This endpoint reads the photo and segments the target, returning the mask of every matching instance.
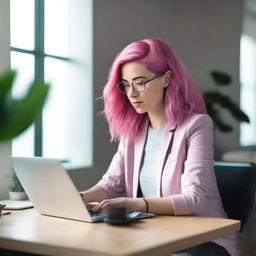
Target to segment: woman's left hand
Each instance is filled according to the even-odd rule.
[[[105,211],[107,207],[111,206],[120,207],[126,207],[127,211],[127,212],[140,211],[144,211],[145,209],[145,203],[143,199],[139,198],[134,198],[120,197],[118,198],[110,199],[106,199],[102,201],[94,208],[94,212],[100,212]]]

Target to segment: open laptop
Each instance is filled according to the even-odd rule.
[[[98,222],[104,220],[104,213],[97,214],[93,213],[92,209],[87,209],[87,208],[75,186],[59,160],[40,157],[11,157],[12,166],[29,198],[32,202],[35,208],[40,214],[88,222]],[[128,215],[131,218],[141,219],[154,216],[155,214],[135,212]]]
[[[71,219],[88,222],[95,222],[102,221],[104,216],[103,214],[92,214],[92,212],[87,209],[80,195],[65,169],[63,167],[60,161],[56,159],[51,159],[39,157],[33,157],[29,158],[21,157],[11,157],[12,166],[24,189],[35,208],[40,214]]]

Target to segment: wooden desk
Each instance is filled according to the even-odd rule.
[[[222,155],[222,160],[225,161],[243,162],[250,162],[256,164],[256,151],[229,151],[231,152],[227,152]]]
[[[145,219],[128,226],[113,226],[103,223],[87,223],[45,216],[40,215],[33,209],[19,211],[12,211],[12,215],[5,215],[0,218],[0,247],[6,249],[15,250],[45,255],[82,256],[88,255],[93,256],[97,255],[102,256],[151,256],[163,255],[184,249],[212,240],[237,231],[240,229],[240,221],[214,218],[161,216],[149,219]]]

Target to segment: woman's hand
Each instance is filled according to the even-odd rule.
[[[110,206],[121,207],[126,207],[127,211],[127,212],[140,211],[145,211],[146,207],[144,200],[141,198],[134,198],[121,197],[117,198],[111,199],[106,199],[102,201],[94,208],[94,212],[101,212],[106,210],[106,207]]]
[[[83,195],[82,198],[85,203],[96,202],[100,202],[108,198],[108,194],[106,192],[101,186],[96,185],[91,188],[85,191],[79,193]]]

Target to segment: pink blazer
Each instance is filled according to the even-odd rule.
[[[157,187],[157,197],[164,197],[169,196],[172,201],[175,215],[190,215],[227,218],[223,208],[216,181],[213,165],[213,125],[209,116],[204,114],[196,114],[189,118],[181,125],[177,126],[169,124],[166,126],[164,144],[160,155],[158,167],[156,171]],[[98,184],[105,189],[110,198],[117,197],[121,193],[125,192],[128,197],[137,197],[139,175],[140,167],[147,135],[148,125],[148,121],[144,126],[135,142],[127,140],[121,140],[117,152],[114,156],[108,170]],[[240,255],[237,247],[237,235],[235,234],[213,241],[226,248],[232,256]]]

